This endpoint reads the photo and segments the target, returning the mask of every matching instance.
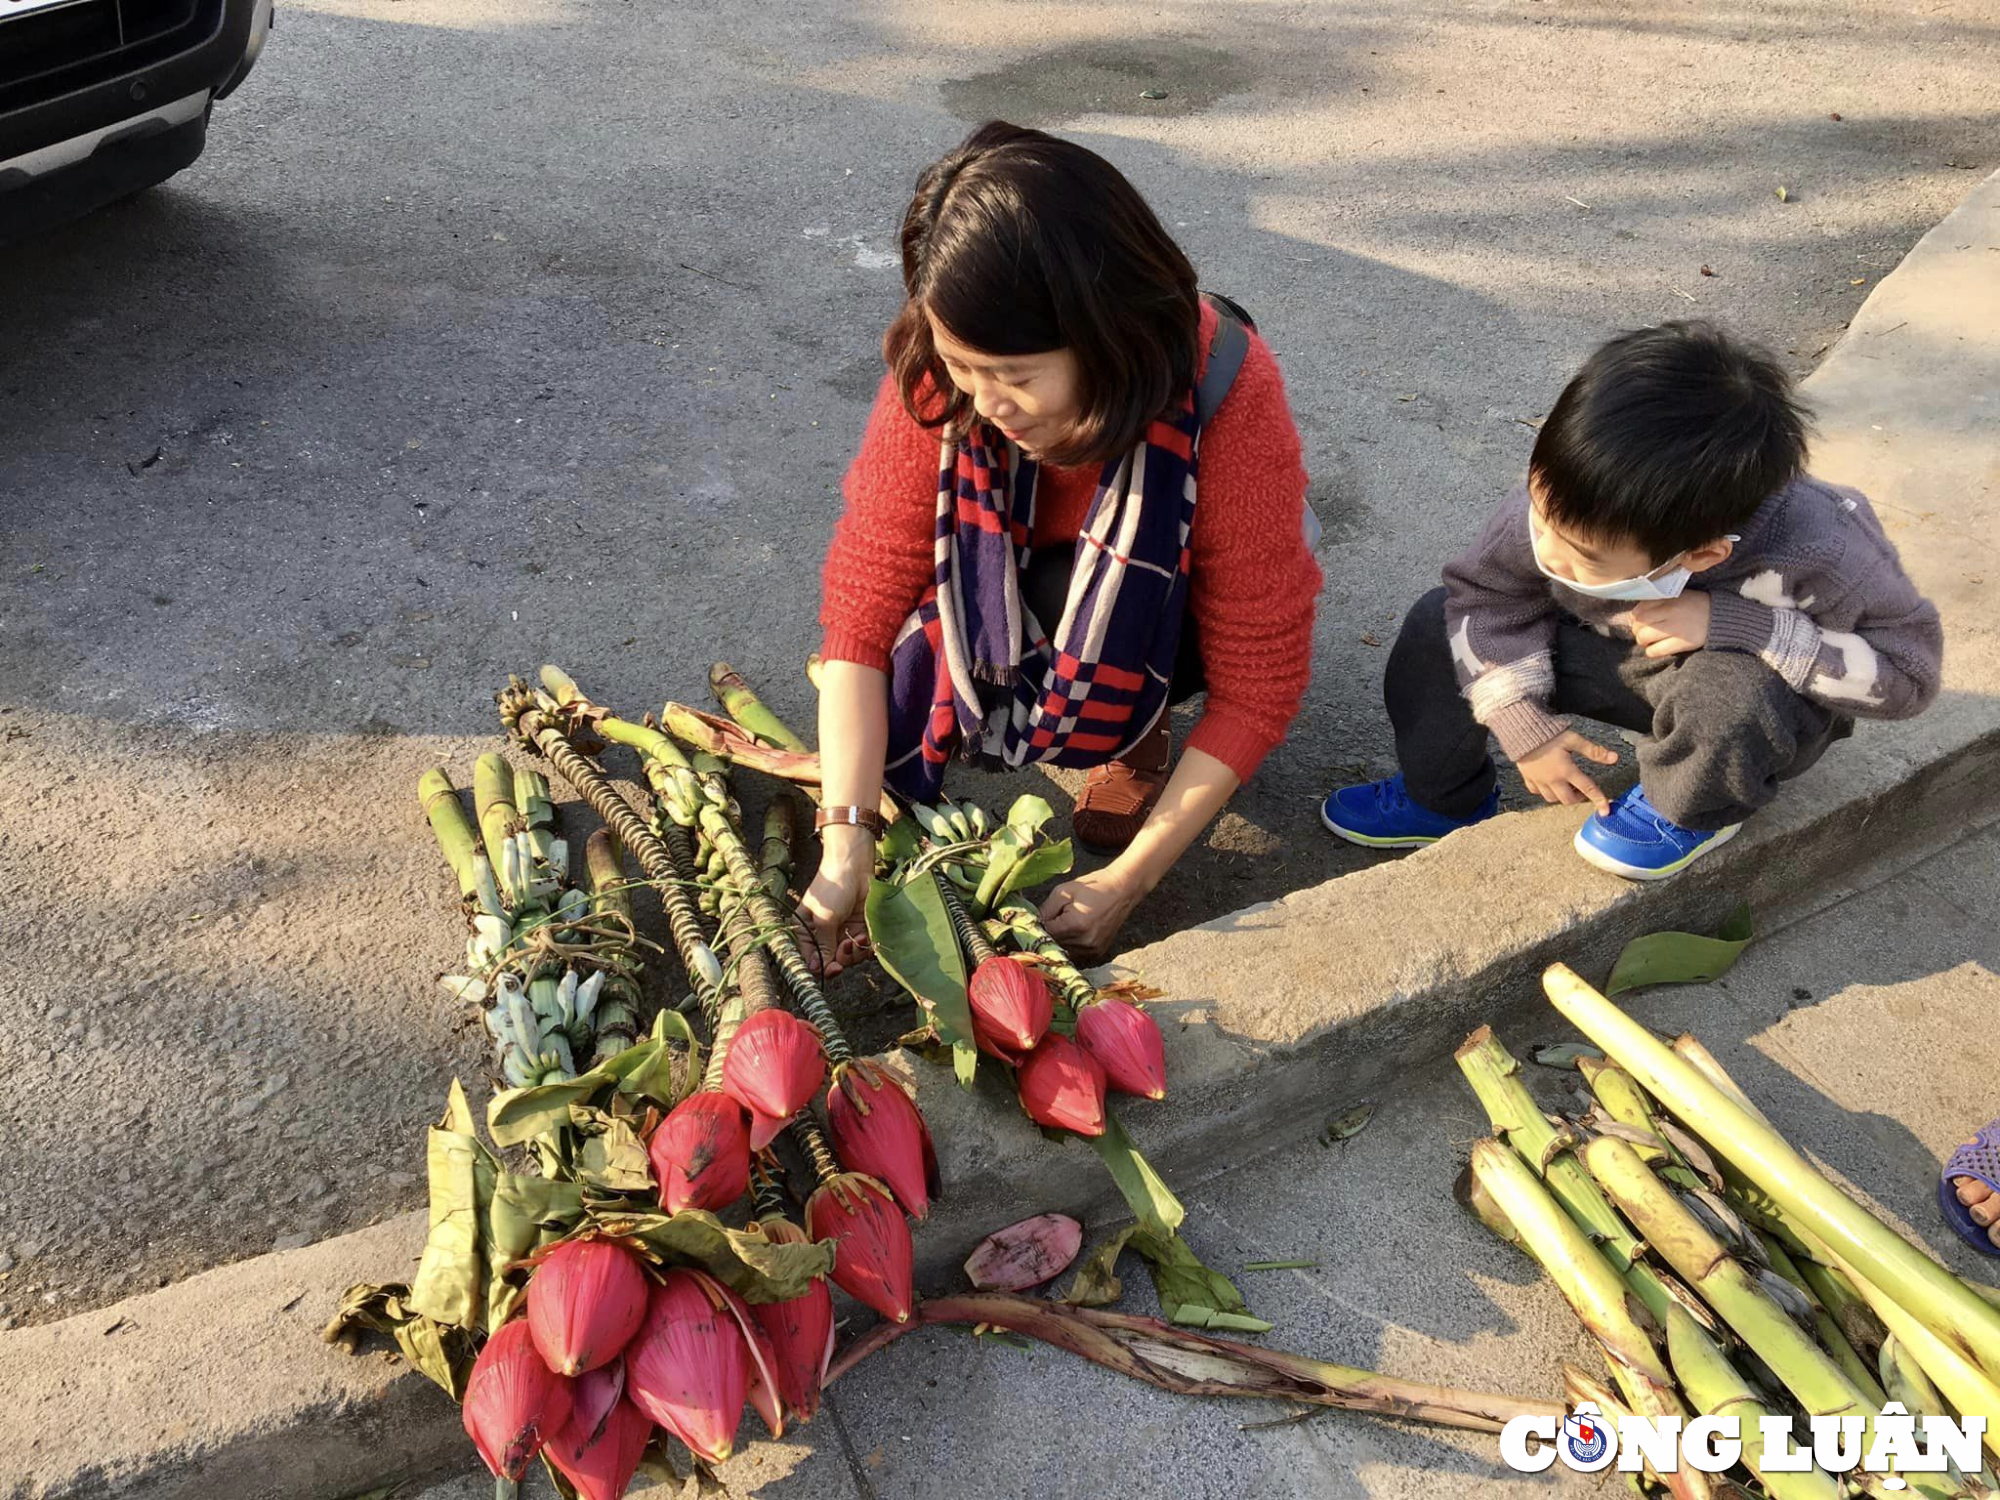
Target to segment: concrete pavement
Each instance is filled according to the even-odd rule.
[[[978,1344],[962,1333],[931,1329],[880,1352],[833,1389],[829,1414],[786,1445],[758,1444],[724,1471],[731,1493],[766,1500],[924,1500],[945,1486],[971,1500],[1018,1495],[1222,1500],[1248,1493],[1288,1500],[1599,1495],[1600,1483],[1558,1470],[1534,1480],[1500,1468],[1493,1439],[1325,1412],[1298,1426],[1244,1433],[1238,1425],[1284,1414],[1255,1405],[1170,1397],[1052,1351]],[[1995,1264],[1963,1248],[1937,1218],[1932,1189],[1940,1160],[2000,1106],[1982,1039],[2000,1002],[2000,939],[1988,917],[2000,895],[2000,829],[1976,835],[1866,893],[1833,901],[1754,945],[1722,982],[1636,996],[1630,1009],[1657,1030],[1694,1030],[1782,1130],[1963,1274],[1992,1283]],[[1450,1182],[1485,1119],[1448,1060],[1386,1093],[1363,1134],[1331,1148],[1311,1142],[1238,1164],[1188,1195],[1190,1241],[1218,1268],[1264,1259],[1316,1259],[1316,1269],[1240,1276],[1252,1308],[1278,1325],[1264,1343],[1429,1381],[1558,1400],[1561,1361],[1594,1361],[1563,1302],[1520,1255],[1493,1240],[1451,1202]],[[1505,1038],[1518,1054],[1565,1031],[1549,1009]],[[491,1482],[481,1474],[423,1491],[417,1500],[485,1500]],[[1578,1082],[1574,1074],[1529,1066],[1528,1081],[1552,1107]],[[1154,1311],[1145,1275],[1132,1263],[1127,1307]]]
[[[1254,308],[1284,360],[1328,534],[1317,682],[1295,738],[1132,929],[1135,943],[1303,887],[1364,861],[1322,837],[1310,809],[1328,779],[1386,764],[1374,684],[1395,618],[1522,464],[1534,420],[1580,354],[1615,326],[1695,312],[1728,319],[1810,369],[1884,271],[2000,156],[1993,19],[1976,0],[1806,8],[1770,0],[1711,15],[1662,4],[1112,4],[745,3],[644,12],[611,0],[297,0],[248,86],[219,112],[207,157],[173,186],[9,254],[0,284],[0,765],[13,799],[0,826],[0,1066],[14,1083],[1,1107],[0,1326],[58,1319],[237,1258],[362,1226],[420,1201],[413,1144],[450,1076],[478,1073],[484,1045],[428,985],[459,937],[410,789],[434,760],[464,768],[494,737],[487,695],[506,673],[555,657],[621,706],[697,691],[708,658],[727,650],[795,716],[807,701],[792,666],[813,642],[814,565],[877,366],[873,345],[895,301],[893,229],[916,168],[990,112],[1058,126],[1113,156],[1153,198],[1213,283]]]

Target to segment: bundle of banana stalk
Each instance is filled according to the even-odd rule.
[[[1724,1477],[1684,1463],[1626,1475],[1641,1494],[1658,1487],[1684,1500],[1743,1494],[1782,1500],[1832,1500],[1847,1493],[1913,1493],[1939,1500],[1996,1494],[1995,1478],[1963,1423],[1949,1463],[1913,1436],[1944,1420],[1983,1419],[1987,1455],[2000,1454],[2000,1314],[1986,1292],[1952,1275],[1828,1179],[1781,1135],[1692,1035],[1664,1042],[1560,964],[1543,976],[1550,1001],[1598,1050],[1564,1047],[1538,1057],[1577,1068],[1589,1087],[1589,1108],[1569,1118],[1545,1115],[1524,1085],[1519,1064],[1487,1027],[1473,1033],[1456,1055],[1495,1132],[1473,1147],[1458,1197],[1486,1226],[1540,1264],[1602,1349],[1610,1379],[1567,1365],[1564,1391],[1572,1409],[1588,1403],[1611,1431],[1622,1418],[1734,1418],[1741,1437],[1740,1466]],[[1818,1442],[1847,1419],[1844,1445]]]
[[[588,841],[584,857],[589,891],[573,881],[569,842],[560,836],[547,781],[533,769],[513,767],[501,753],[480,756],[474,773],[474,827],[446,771],[435,767],[420,778],[419,798],[457,884],[470,928],[464,973],[444,976],[440,982],[455,999],[480,1010],[504,1082],[517,1088],[566,1079],[626,1049],[638,1040],[640,940],[632,923],[630,901],[610,836],[601,832]]]

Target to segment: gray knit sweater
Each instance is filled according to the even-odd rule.
[[[1755,654],[1800,694],[1842,714],[1890,719],[1915,716],[1932,702],[1941,680],[1942,631],[1938,612],[1907,577],[1870,504],[1859,492],[1803,476],[1772,496],[1745,526],[1731,557],[1688,584],[1712,596],[1708,648]],[[1548,708],[1555,679],[1553,652],[1558,621],[1565,614],[1606,635],[1632,636],[1631,603],[1591,599],[1545,577],[1537,567],[1530,540],[1528,491],[1524,482],[1495,512],[1474,547],[1445,568],[1446,622],[1459,681],[1475,715],[1513,760],[1531,753],[1569,726]]]

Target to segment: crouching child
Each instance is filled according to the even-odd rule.
[[[1921,713],[1938,692],[1943,640],[1938,613],[1910,581],[1865,496],[1806,474],[1806,416],[1776,360],[1704,323],[1673,323],[1623,334],[1597,350],[1566,387],[1539,431],[1526,479],[1494,513],[1477,542],[1409,612],[1388,662],[1384,691],[1400,768],[1395,777],[1333,791],[1321,807],[1326,827],[1349,842],[1387,849],[1425,844],[1496,814],[1499,801],[1489,734],[1544,801],[1595,805],[1574,843],[1584,860],[1632,880],[1663,879],[1719,846],[1863,718],[1899,719]],[[1610,800],[1586,768],[1619,759],[1570,727],[1572,715],[1638,733],[1639,784]]]

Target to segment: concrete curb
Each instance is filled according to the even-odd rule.
[[[1597,971],[1636,933],[1711,922],[1739,899],[1763,909],[1856,881],[1857,873],[1958,831],[1992,805],[1981,793],[2000,769],[2000,626],[1986,578],[2000,526],[2000,341],[1977,342],[1964,330],[2000,328],[2000,173],[1925,237],[1869,298],[1840,345],[1806,385],[1821,419],[1815,471],[1871,493],[1913,573],[1944,610],[1950,636],[1944,698],[1920,721],[1865,728],[1728,848],[1677,882],[1638,888],[1579,866],[1568,847],[1577,817],[1550,811],[1511,815],[1430,850],[1205,925],[1124,957],[1117,966],[1164,988],[1172,1103],[1123,1110],[1133,1134],[1185,1197],[1210,1173],[1320,1126],[1328,1114],[1453,1046],[1482,1019],[1532,1035],[1544,1018],[1535,975],[1556,956]],[[316,1332],[348,1283],[408,1277],[424,1236],[421,1213],[355,1234],[222,1268],[168,1289],[59,1323],[0,1335],[0,1385],[28,1405],[0,1447],[10,1497],[338,1497],[461,1462],[458,1414],[430,1384],[377,1356],[351,1358],[320,1343]],[[1040,1208],[1116,1214],[1116,1198],[1089,1152],[1046,1144],[1004,1098],[963,1095],[927,1068],[920,1079],[951,1195],[918,1236],[921,1276],[935,1285],[985,1230]]]

